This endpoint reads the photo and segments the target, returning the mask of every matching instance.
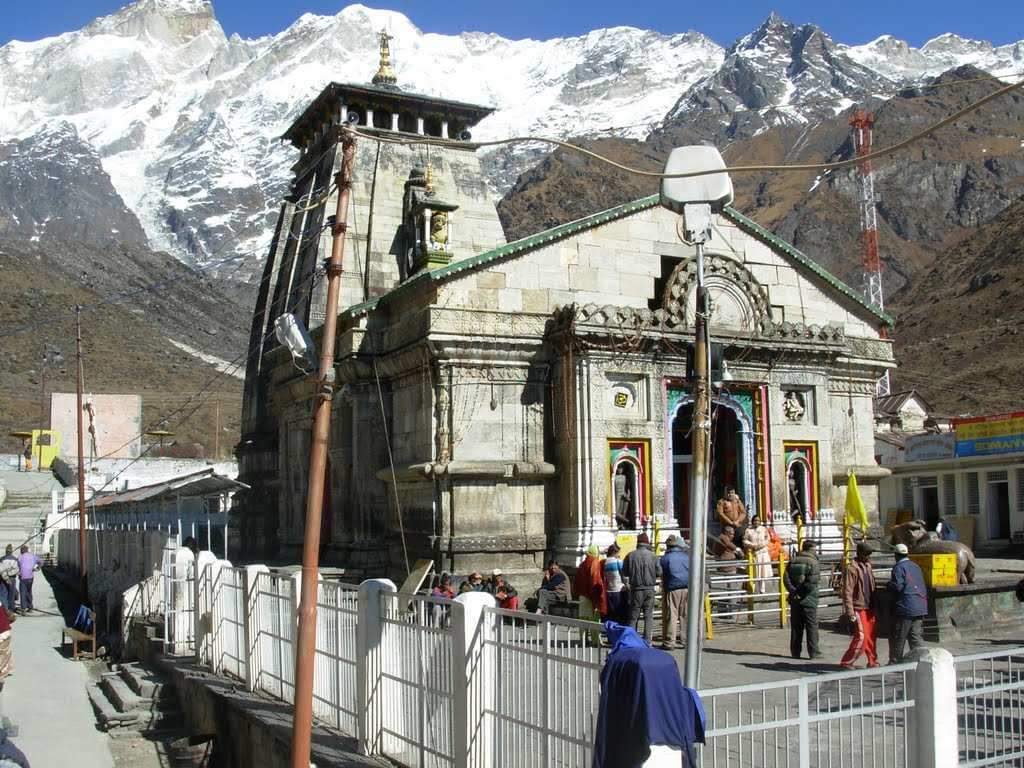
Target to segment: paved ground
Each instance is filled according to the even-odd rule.
[[[34,580],[35,613],[18,617],[13,629],[13,674],[6,680],[0,704],[4,717],[13,727],[10,740],[24,752],[32,765],[41,768],[66,764],[70,754],[74,755],[74,765],[78,768],[112,768],[114,764],[108,745],[108,737],[97,730],[93,711],[86,694],[88,671],[84,664],[64,658],[57,650],[64,621],[59,612],[50,585],[41,574]]]

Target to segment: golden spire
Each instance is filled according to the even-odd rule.
[[[383,29],[378,35],[380,42],[380,64],[377,72],[372,79],[372,83],[376,85],[397,85],[397,78],[391,65],[389,42],[393,38]]]

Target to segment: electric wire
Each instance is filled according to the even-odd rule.
[[[1023,80],[1002,87],[962,108],[905,139],[862,156],[839,161],[819,163],[739,165],[721,168],[668,174],[655,171],[647,171],[623,164],[571,142],[549,137],[538,137],[526,136],[478,142],[455,142],[445,139],[432,137],[398,138],[386,137],[360,130],[350,125],[343,126],[341,130],[371,141],[409,146],[450,146],[454,143],[468,149],[479,149],[485,147],[518,144],[541,143],[551,145],[575,152],[627,173],[647,178],[668,179],[691,178],[722,173],[736,174],[770,172],[787,172],[832,171],[857,165],[891,155],[926,138],[937,131],[990,102],[1019,88],[1024,84]]]

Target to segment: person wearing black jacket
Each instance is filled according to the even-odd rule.
[[[788,593],[791,609],[791,653],[794,658],[800,658],[802,653],[803,637],[806,632],[808,653],[811,659],[819,658],[823,655],[820,651],[817,614],[819,599],[819,589],[820,567],[816,552],[815,541],[805,540],[799,553],[794,557],[785,570],[784,585]]]
[[[649,645],[653,638],[653,618],[656,583],[661,574],[661,565],[650,544],[650,539],[646,533],[641,533],[637,538],[637,548],[624,559],[623,578],[630,591],[630,625],[638,631],[641,613],[644,619],[644,638]]]

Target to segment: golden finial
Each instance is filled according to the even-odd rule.
[[[389,43],[393,38],[383,29],[378,35],[380,42],[380,60],[379,69],[372,79],[372,83],[376,85],[397,85],[397,78],[391,65]]]
[[[425,185],[425,189],[428,195],[432,195],[434,191],[433,181],[432,174],[432,168],[429,162],[429,156],[426,169]]]

